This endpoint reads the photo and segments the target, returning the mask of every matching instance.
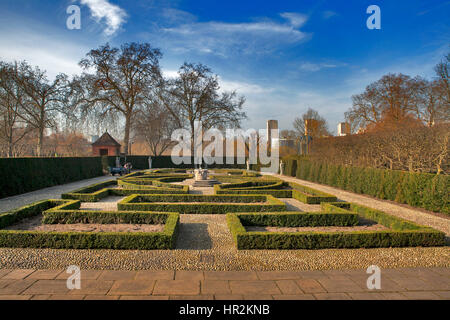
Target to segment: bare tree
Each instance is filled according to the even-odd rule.
[[[347,122],[351,123],[354,130],[356,130],[359,128],[363,128],[369,125],[377,123],[381,118],[381,108],[380,104],[381,102],[379,97],[374,86],[368,86],[363,94],[356,95],[352,96],[353,105],[349,111],[345,113],[345,117]]]
[[[126,155],[129,151],[130,133],[133,127],[133,121],[138,110],[143,105],[148,92],[160,77],[159,60],[162,56],[160,50],[152,48],[149,43],[132,43],[123,45],[119,48],[112,48],[107,44],[89,52],[86,58],[80,61],[80,66],[85,70],[82,76],[76,79],[74,83],[77,89],[80,103],[84,111],[95,112],[101,117],[105,117],[111,114],[120,114],[125,118],[124,141]],[[93,68],[94,73],[87,73]]]
[[[308,128],[310,129],[308,134],[314,138],[322,137],[329,135],[329,133],[326,120],[315,110],[309,107],[307,111],[300,117],[295,118],[294,121],[293,126],[296,133],[297,137],[305,136],[305,124],[307,120],[315,120],[316,126]]]
[[[283,139],[296,139],[297,135],[295,131],[293,130],[281,130],[280,134],[280,138]]]
[[[191,151],[194,155],[195,122],[201,121],[203,130],[207,130],[212,128],[223,129],[229,127],[239,127],[241,120],[246,119],[246,114],[241,111],[245,101],[244,97],[238,97],[235,91],[231,92],[219,92],[220,88],[217,75],[213,75],[211,70],[206,65],[186,63],[181,66],[178,73],[180,75],[175,79],[167,81],[165,85],[159,91],[159,95],[168,94],[171,99],[160,99],[165,102],[164,106],[173,118],[179,128],[188,128],[191,133]]]
[[[426,125],[430,127],[436,124],[445,122],[450,120],[450,104],[446,100],[446,96],[444,83],[438,80],[430,81],[418,78],[418,84],[416,92],[417,96],[417,117],[423,121]]]
[[[438,81],[440,81],[443,87],[444,95],[447,104],[450,104],[450,86],[449,81],[450,59],[450,53],[448,53],[441,62],[436,65],[434,69],[438,78]]]
[[[136,128],[135,128],[137,136],[143,139],[148,146],[153,156],[159,156],[165,152],[172,144],[171,135],[174,130],[178,128],[175,121],[173,120],[171,116],[166,110],[163,103],[156,97],[145,103],[145,106],[139,112],[136,118]]]
[[[374,130],[381,126],[383,127],[387,126],[394,127],[403,122],[413,122],[424,117],[424,106],[428,104],[432,108],[436,107],[429,104],[424,97],[428,91],[428,83],[424,80],[418,77],[414,78],[401,74],[387,74],[377,81],[369,85],[363,93],[352,97],[353,102],[353,106],[345,115],[347,121],[356,125],[356,127],[367,130]]]
[[[64,102],[66,99],[68,91],[68,77],[64,74],[60,74],[52,81],[47,80],[46,72],[41,70],[37,67],[34,68],[25,62],[21,62],[21,72],[15,73],[14,80],[23,92],[23,96],[20,100],[20,106],[22,111],[18,115],[30,128],[37,130],[37,142],[36,153],[38,157],[42,155],[43,142],[45,130],[49,128],[55,128],[57,125],[55,117],[64,107]]]
[[[4,142],[6,146],[6,153],[8,157],[13,157],[15,147],[28,133],[30,129],[26,127],[26,123],[21,119],[20,115],[22,111],[21,107],[24,99],[24,92],[15,80],[24,67],[23,63],[10,63],[0,62],[0,140]]]

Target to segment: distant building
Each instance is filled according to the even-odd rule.
[[[287,147],[295,149],[296,147],[296,141],[293,139],[279,139],[280,143],[279,142],[280,147]]]
[[[314,119],[306,119],[305,122],[305,136],[315,136],[316,132],[317,133],[319,125],[319,121]]]
[[[116,156],[120,155],[120,153],[121,145],[107,132],[106,132],[97,140],[93,143],[92,144],[92,150],[93,156]]]
[[[344,122],[338,124],[338,136],[346,136],[351,134],[351,130],[350,125],[351,124]]]
[[[267,129],[268,147],[270,150],[273,145],[276,148],[279,144],[279,140],[272,138],[271,130],[277,130],[279,129],[277,120],[268,120],[267,123]]]

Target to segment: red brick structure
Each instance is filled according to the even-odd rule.
[[[96,141],[92,144],[92,150],[93,156],[116,156],[120,155],[120,153],[121,145],[107,132],[106,132]]]

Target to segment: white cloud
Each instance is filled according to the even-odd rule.
[[[325,11],[322,13],[322,17],[325,19],[328,19],[334,16],[338,15],[336,12],[328,10],[329,11]]]
[[[185,24],[175,27],[162,29],[162,40],[167,43],[176,51],[182,52],[191,51],[197,51],[201,53],[212,53],[223,56],[227,56],[230,51],[239,51],[246,54],[258,52],[263,53],[270,52],[281,45],[294,44],[306,39],[308,35],[301,31],[294,29],[291,25],[279,24],[272,22],[238,23],[208,22],[206,23],[197,23]]]
[[[265,88],[257,84],[255,84],[247,82],[235,81],[225,80],[219,77],[220,86],[222,91],[236,91],[238,95],[247,95],[258,94],[269,93],[273,91],[273,89],[271,88]]]
[[[269,93],[273,91],[273,89],[260,86],[260,85],[248,82],[240,81],[226,80],[219,76],[218,78],[220,87],[220,91],[224,92],[225,91],[236,91],[238,95],[249,95],[254,94]],[[162,72],[164,77],[169,78],[175,78],[179,75],[177,70],[169,69],[163,69]]]
[[[93,18],[99,22],[104,20],[107,26],[104,32],[108,37],[114,34],[118,31],[122,24],[124,24],[127,16],[127,13],[123,9],[116,5],[111,3],[107,0],[80,0],[80,3],[88,6],[91,12]]]
[[[89,49],[87,45],[79,42],[75,42],[71,39],[42,28],[40,26],[33,29],[26,27],[21,29],[12,23],[7,26],[3,25],[0,29],[0,38],[2,39],[0,47],[0,59],[9,61],[20,60],[25,60],[32,65],[37,66],[43,70],[47,71],[49,79],[53,79],[58,74],[62,72],[71,75],[80,73],[81,69],[78,65],[79,61]]]
[[[288,12],[284,12],[286,13],[281,13],[280,16],[288,20],[293,27],[298,28],[302,26],[307,22],[308,18],[308,16],[304,14]]]
[[[196,20],[195,16],[188,12],[172,8],[164,8],[162,11],[161,16],[164,18],[165,22],[172,23],[183,23],[192,22]]]
[[[335,64],[319,63],[313,63],[307,62],[300,65],[300,69],[306,71],[314,72],[319,71],[322,69],[331,68],[335,68],[339,66]]]

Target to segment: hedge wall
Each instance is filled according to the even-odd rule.
[[[147,211],[170,212],[177,212],[181,214],[225,214],[231,212],[265,212],[286,211],[286,204],[283,202],[269,195],[142,195],[136,194],[128,197],[118,203],[118,210],[125,211]]]
[[[179,186],[183,188],[166,188],[154,186],[143,186],[144,188],[140,188],[139,185],[135,185],[131,188],[113,188],[113,186],[117,186],[120,180],[109,180],[109,181],[98,183],[60,195],[62,199],[73,199],[80,200],[84,202],[97,202],[106,197],[111,195],[116,196],[127,196],[135,194],[188,194],[189,190],[189,186]]]
[[[194,159],[195,158],[191,157],[191,164],[187,164],[175,165],[172,161],[171,156],[163,156],[153,157],[152,155],[152,168],[184,168],[189,169],[194,167]],[[145,169],[149,169],[149,165],[148,160],[149,156],[127,156],[127,161],[132,163],[134,169],[144,170]],[[237,158],[233,158],[233,164],[226,164],[226,158],[223,159],[223,164],[218,164],[208,165],[208,168],[229,168],[246,169],[246,164],[237,164]],[[115,166],[115,161],[116,157],[108,157],[109,165],[111,166]],[[122,164],[124,164],[124,159],[122,159]]]
[[[247,181],[223,185],[215,185],[214,188],[215,194],[262,194],[271,195],[278,198],[293,198],[308,204],[320,204],[323,202],[333,202],[337,201],[337,197],[333,195],[322,192],[302,185],[290,182],[284,182],[280,180],[261,180],[257,181]]]
[[[2,171],[0,182],[0,198],[11,196],[28,192],[51,186],[58,185],[95,177],[103,175],[100,158],[96,157],[87,157],[85,158],[0,158],[0,167]]]
[[[384,212],[352,203],[322,203],[322,212],[316,213],[291,212],[287,213],[260,213],[256,215],[252,213],[230,213],[225,217],[233,238],[239,250],[286,249],[292,250],[299,249],[353,248],[358,248],[432,246],[445,246],[445,233],[432,228],[416,224],[390,215]],[[285,227],[319,225],[355,225],[357,221],[355,214],[383,225],[389,229],[376,231],[323,232],[248,232],[245,227],[254,225],[261,226],[274,226]]]
[[[287,160],[286,175],[290,175],[300,179],[328,185],[361,194],[365,194],[382,199],[390,200],[410,205],[414,207],[420,207],[428,210],[450,214],[450,202],[449,198],[450,182],[450,177],[447,175],[436,175],[425,173],[409,173],[409,172],[345,166],[336,165],[305,160]]]
[[[95,223],[108,224],[120,223],[139,224],[164,224],[164,230],[160,232],[152,232],[148,233],[142,232],[55,232],[11,230],[0,230],[0,247],[19,248],[44,248],[67,249],[116,249],[133,250],[174,249],[179,225],[179,214],[175,213],[147,212],[128,212],[80,211],[80,201],[72,200],[45,200],[11,211],[0,214],[0,229],[10,226],[19,221],[42,213],[44,217],[42,223],[49,224]]]
[[[64,158],[0,158],[0,166],[2,170],[2,178],[0,181],[0,198],[7,197],[57,185],[63,184],[104,175],[102,171],[103,167],[101,157],[66,157]],[[152,168],[194,168],[193,162],[189,165],[174,165],[170,156],[162,156],[158,157],[152,157]],[[134,169],[148,169],[148,156],[127,156],[127,161],[131,162]],[[236,168],[245,169],[246,165],[237,165],[215,164],[208,167],[211,168]],[[107,157],[107,165],[114,166],[116,157]],[[233,163],[238,163],[235,158]]]

